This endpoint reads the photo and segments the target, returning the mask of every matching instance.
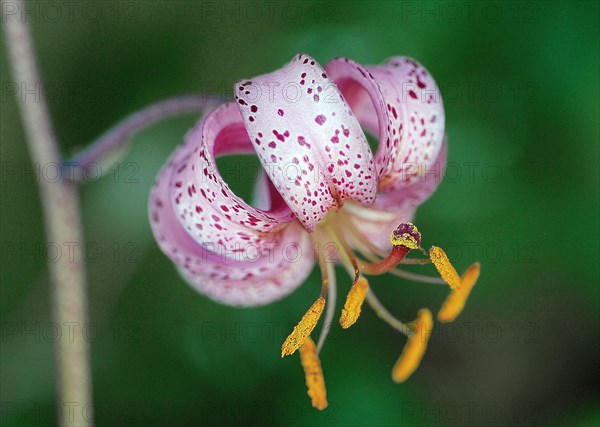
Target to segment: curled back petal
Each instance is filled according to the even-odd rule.
[[[393,191],[404,188],[418,180],[420,176],[432,170],[432,166],[442,147],[444,137],[445,115],[440,92],[435,82],[427,70],[414,60],[406,57],[394,57],[383,65],[365,67],[346,58],[337,58],[328,63],[326,67],[327,73],[336,83],[364,128],[379,136],[379,145],[375,157],[376,168],[380,181],[379,190],[383,192]]]
[[[288,65],[272,73],[260,76],[248,81],[237,83],[235,87],[236,98],[252,143],[269,177],[298,220],[311,232],[329,210],[341,207],[345,200],[352,199],[363,205],[370,205],[374,201],[377,189],[377,182],[372,153],[361,127],[344,98],[319,64],[306,54],[298,54]]]
[[[310,237],[293,219],[291,212],[275,192],[264,187],[269,185],[267,180],[261,181],[262,204],[271,206],[268,211],[252,207],[235,195],[223,180],[216,166],[215,155],[253,152],[236,106],[231,103],[213,111],[189,133],[184,144],[177,149],[159,174],[149,202],[150,223],[155,236],[162,250],[178,267],[184,278],[201,292],[216,300],[227,304],[244,306],[265,304],[289,294],[305,279],[313,266],[314,258],[310,248]]]

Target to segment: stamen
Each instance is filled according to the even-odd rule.
[[[401,262],[401,264],[414,265],[423,265],[431,263],[431,260],[427,258],[404,258]]]
[[[294,328],[292,332],[285,341],[282,346],[282,357],[293,354],[305,341],[315,327],[323,311],[325,304],[325,298],[321,295],[313,304]]]
[[[389,273],[398,277],[404,278],[405,279],[423,283],[435,284],[442,285],[447,285],[447,283],[441,278],[423,275],[395,268],[391,270],[390,269]]]
[[[342,328],[347,329],[355,323],[360,315],[362,306],[369,289],[368,281],[365,277],[361,276],[352,286],[348,294],[340,319],[340,324]]]
[[[356,283],[360,275],[358,261],[352,250],[348,244],[343,237],[343,234],[338,230],[334,229],[334,225],[327,225],[326,229],[330,237],[337,246],[343,250],[337,252],[341,255],[342,264],[350,275],[354,274],[353,284]]]
[[[307,393],[311,400],[312,406],[320,410],[324,410],[328,405],[326,397],[326,390],[324,378],[321,365],[315,345],[311,338],[307,337],[300,349],[301,364],[302,364],[305,374],[306,384],[308,390]]]
[[[394,246],[386,258],[377,263],[372,264],[365,262],[361,263],[361,269],[365,274],[376,275],[384,274],[389,271],[402,261],[408,252],[413,249],[418,249],[420,245],[421,236],[416,226],[411,223],[401,223],[390,235],[390,243]]]
[[[322,274],[328,277],[328,285],[327,308],[323,325],[318,341],[317,348],[317,352],[320,353],[331,328],[333,317],[335,313],[337,290],[334,262],[320,261],[320,263]]]
[[[421,309],[413,325],[414,334],[410,337],[405,345],[401,355],[395,364],[392,371],[392,377],[394,381],[400,383],[406,381],[418,367],[426,350],[433,327],[433,321],[431,312],[427,309]]]
[[[430,248],[429,254],[431,259],[442,278],[450,287],[452,289],[457,289],[460,285],[460,278],[458,274],[455,269],[450,262],[446,254],[441,248],[434,246]]]
[[[446,323],[454,321],[462,311],[464,307],[472,289],[477,282],[480,272],[480,263],[474,263],[466,270],[461,279],[459,288],[453,290],[444,302],[436,318],[441,322]]]
[[[413,331],[405,324],[393,316],[383,305],[376,296],[370,287],[367,293],[366,299],[369,304],[378,317],[387,323],[393,328],[397,330],[408,337],[413,336]]]

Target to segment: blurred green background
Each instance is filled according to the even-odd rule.
[[[88,255],[90,323],[87,328],[92,350],[97,425],[285,425],[599,425],[599,368],[599,2],[447,2],[393,1],[287,2],[113,1],[69,2],[30,2],[25,16],[30,20],[57,134],[65,154],[74,153],[126,115],[154,101],[177,94],[202,93],[230,96],[234,81],[274,70],[303,50],[323,64],[335,56],[346,56],[365,64],[379,63],[393,55],[410,55],[425,65],[437,80],[444,95],[451,170],[435,195],[419,209],[416,220],[427,244],[445,246],[460,271],[476,259],[482,263],[482,276],[462,316],[452,325],[437,325],[420,369],[406,384],[394,385],[389,373],[405,341],[366,308],[358,324],[345,333],[335,326],[322,354],[330,407],[322,414],[310,407],[298,358],[279,358],[280,343],[313,300],[319,287],[318,271],[292,296],[265,308],[234,309],[211,302],[184,283],[153,240],[147,219],[146,203],[154,175],[197,118],[190,116],[166,121],[138,135],[126,157],[104,171],[104,177],[80,188]],[[2,426],[53,425],[55,412],[50,296],[38,189],[33,178],[17,108],[27,88],[16,87],[9,75],[4,38],[1,47],[1,299],[2,338],[0,356]],[[436,310],[448,292],[383,275],[371,281],[390,311],[408,321],[421,306]],[[231,174],[232,185],[247,194],[247,187]],[[344,295],[348,284],[340,270],[340,290]]]

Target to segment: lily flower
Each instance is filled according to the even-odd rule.
[[[235,100],[222,105],[207,114],[188,134],[159,173],[149,201],[150,223],[161,250],[174,262],[184,279],[201,293],[221,303],[237,306],[258,306],[281,299],[299,287],[317,263],[321,268],[322,286],[318,296],[282,345],[282,358],[299,350],[313,407],[324,409],[327,405],[325,383],[319,357],[336,310],[337,283],[334,263],[339,263],[349,274],[350,289],[340,316],[340,324],[345,330],[358,321],[364,300],[385,321],[409,338],[392,374],[394,381],[405,381],[421,362],[433,324],[430,311],[422,308],[415,323],[405,324],[388,312],[369,285],[367,276],[388,273],[427,283],[449,284],[452,290],[439,318],[449,322],[458,316],[480,272],[469,270],[461,280],[441,249],[432,249],[430,256],[421,248],[421,234],[411,221],[417,208],[436,190],[446,161],[445,116],[439,89],[428,71],[412,58],[396,57],[382,65],[365,67],[346,58],[333,59],[324,69],[307,54],[300,54],[280,70],[235,84]],[[265,173],[256,186],[256,200],[251,205],[235,194],[220,174],[214,158],[232,154],[257,154]],[[400,270],[398,264],[426,264],[434,262],[443,279]],[[324,311],[325,318],[317,346],[310,337]],[[377,149],[373,154],[365,132],[378,137]],[[406,258],[410,250],[426,257]]]

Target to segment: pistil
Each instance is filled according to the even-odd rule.
[[[419,249],[420,246],[421,236],[416,226],[411,223],[401,223],[390,235],[390,243],[394,246],[387,257],[377,263],[371,263],[365,262],[361,263],[361,269],[365,274],[376,275],[380,275],[388,272],[401,262],[411,249]]]

